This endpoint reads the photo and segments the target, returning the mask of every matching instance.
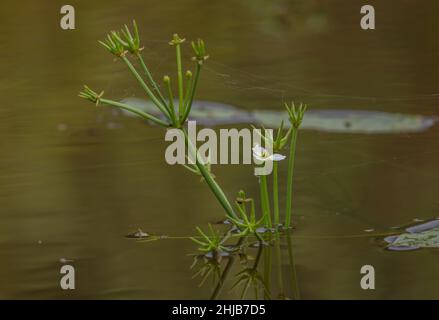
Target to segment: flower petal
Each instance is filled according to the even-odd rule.
[[[286,157],[286,156],[279,154],[274,154],[271,156],[269,157],[272,158],[273,161],[280,161],[285,159]]]
[[[255,156],[257,155],[260,156],[265,152],[265,149],[258,144],[256,144],[252,149]]]

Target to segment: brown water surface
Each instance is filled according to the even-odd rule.
[[[369,1],[377,10],[377,30],[364,32],[359,26],[361,1],[264,1],[260,0],[222,1],[183,0],[179,1],[74,1],[77,19],[75,31],[63,31],[59,27],[61,1],[23,1],[10,2],[0,13],[0,122],[0,298],[141,298],[208,299],[212,291],[211,281],[200,287],[190,268],[196,247],[190,240],[171,239],[142,243],[126,239],[124,235],[139,228],[151,233],[178,237],[194,235],[196,225],[204,226],[223,217],[223,212],[205,184],[184,169],[167,165],[164,160],[164,132],[134,119],[121,117],[77,98],[77,93],[84,82],[115,99],[144,95],[120,62],[116,62],[96,43],[109,31],[137,19],[145,43],[145,57],[155,75],[174,74],[174,51],[166,43],[175,31],[189,39],[201,37],[206,41],[211,58],[207,61],[197,98],[226,103],[249,109],[282,109],[282,101],[304,101],[313,109],[339,108],[437,115],[439,99],[437,81],[439,74],[438,1]],[[291,237],[300,298],[311,299],[439,298],[438,253],[434,249],[400,253],[385,251],[364,230],[387,233],[393,225],[439,216],[439,130],[438,126],[419,134],[374,135],[334,134],[305,131],[300,134],[295,177],[294,210],[297,228]],[[241,187],[253,196],[258,194],[257,181],[250,166],[216,166],[214,170],[219,182],[232,198]],[[278,281],[279,269],[290,275],[287,250],[284,243],[280,250],[281,259],[272,259],[272,292],[293,290],[288,276]],[[73,259],[77,278],[76,290],[64,291],[59,288],[61,258]],[[360,267],[367,264],[374,265],[376,272],[376,290],[366,292],[360,288]],[[236,261],[219,297],[239,299],[240,290],[230,290],[234,276],[242,267]],[[186,45],[184,56],[188,67],[191,54]],[[281,166],[281,175],[286,173],[286,163]]]

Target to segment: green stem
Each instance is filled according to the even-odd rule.
[[[196,65],[195,77],[194,75],[194,77],[191,88],[190,97],[187,103],[186,102],[184,114],[182,118],[182,122],[180,123],[184,123],[189,115],[191,110],[192,105],[195,93],[197,88],[199,77],[201,70],[201,66],[198,62]]]
[[[292,135],[290,145],[290,152],[289,157],[287,177],[286,204],[285,227],[290,227],[292,218],[292,198],[293,178],[294,168],[295,156],[297,141],[298,129],[296,128],[292,130]]]
[[[278,162],[274,160],[273,165],[273,204],[274,216],[275,226],[276,226],[280,223],[279,214],[279,210],[278,181]]]
[[[175,114],[174,101],[171,84],[171,81],[169,77],[167,82],[166,80],[165,83],[168,89],[169,103],[169,108],[171,119],[175,127],[178,127],[177,119]]]
[[[158,98],[163,105],[166,105],[166,101],[160,90],[158,85],[154,80],[151,73],[150,72],[146,65],[140,52],[139,51],[136,55],[139,60],[141,65],[148,80],[152,86],[155,92],[157,93],[158,97]]]
[[[198,154],[195,148],[192,143],[188,137],[186,130],[182,129],[184,133],[186,142],[188,146],[189,151],[191,154],[195,154],[196,158],[195,164],[206,182],[217,199],[225,210],[227,215],[235,219],[239,219],[221,188],[216,182],[205,166],[200,159]]]
[[[260,178],[260,184],[261,204],[264,219],[265,227],[271,228],[272,227],[271,216],[269,200],[267,182],[267,176],[265,175],[261,175]]]
[[[256,216],[255,203],[253,199],[251,199],[251,206],[250,219],[252,222],[256,222]]]
[[[167,119],[171,119],[170,112],[167,108],[166,105],[164,105],[158,100],[139,74],[131,63],[126,57],[126,56],[122,55],[121,58],[123,60],[142,87],[150,98],[163,114],[169,118]]]
[[[184,92],[183,83],[182,67],[181,56],[181,48],[179,43],[177,43],[175,47],[176,47],[177,70],[178,82],[179,103],[179,118],[184,112],[184,105],[183,103],[184,97],[183,90]]]
[[[180,114],[180,123],[184,124],[183,120],[184,121],[183,119],[185,116],[187,108],[188,103],[193,85],[192,76],[187,80],[186,91],[184,101],[184,110],[183,114]],[[189,111],[190,113],[190,110]]]
[[[111,100],[102,98],[98,101],[102,104],[108,105],[120,108],[129,111],[138,115],[147,120],[149,120],[155,123],[164,127],[169,127],[169,124],[153,116],[135,108],[129,105]]]

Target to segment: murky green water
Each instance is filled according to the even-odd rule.
[[[191,279],[196,270],[190,268],[195,247],[190,240],[169,239],[146,243],[125,239],[124,235],[139,228],[152,233],[180,237],[194,234],[194,228],[222,218],[223,213],[208,188],[183,169],[167,165],[164,160],[164,133],[133,119],[118,116],[75,97],[83,82],[105,91],[107,95],[118,99],[144,95],[122,65],[115,61],[95,42],[109,31],[136,17],[146,44],[145,54],[156,75],[174,71],[174,55],[166,42],[175,31],[189,38],[202,37],[207,43],[211,58],[203,75],[198,98],[235,105],[245,109],[281,110],[283,100],[304,101],[317,110],[329,108],[382,111],[435,116],[439,101],[437,82],[439,68],[436,12],[439,8],[438,2],[376,1],[377,30],[366,32],[359,29],[359,12],[362,1],[186,1],[76,1],[77,30],[63,32],[59,27],[59,1],[15,1],[0,11],[0,73],[0,148],[0,298],[147,298],[208,299],[213,289],[210,281],[199,287],[200,278]],[[312,131],[301,132],[295,179],[294,211],[297,228],[291,239],[300,297],[305,299],[352,298],[439,298],[438,251],[434,249],[406,252],[384,251],[365,230],[388,232],[392,226],[439,215],[438,184],[439,130],[436,126],[422,133],[377,135],[323,133]],[[257,183],[250,166],[219,166],[214,168],[218,180],[230,196],[243,187],[249,194],[258,194]],[[287,246],[283,241],[276,260],[276,247],[272,248],[271,278],[273,298],[282,290],[290,299],[293,292]],[[64,291],[59,288],[60,258],[73,259],[76,270],[77,290]],[[367,292],[360,288],[360,268],[368,263],[376,269],[376,290]],[[229,290],[242,266],[236,260],[219,298],[240,298],[240,290]],[[256,258],[257,248],[248,253]],[[285,276],[279,281],[280,269]]]

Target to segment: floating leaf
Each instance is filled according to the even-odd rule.
[[[315,110],[310,109],[306,114],[301,125],[301,129],[314,130],[327,132],[350,133],[376,134],[395,133],[418,132],[424,131],[432,126],[438,121],[438,117],[362,110],[345,110],[337,109]],[[269,128],[275,129],[279,127],[282,121],[284,121],[284,128],[288,129],[290,124],[287,113],[283,111],[262,110],[248,111],[229,105],[221,103],[205,101],[194,101],[191,112],[190,120],[196,120],[198,125],[207,126],[211,126],[237,124],[249,124],[262,125]],[[157,110],[152,103],[146,100],[135,98],[127,98],[122,101],[127,103],[148,113],[158,117]],[[125,114],[131,116],[130,112],[122,111]]]
[[[409,227],[405,229],[406,232],[399,235],[389,236],[383,239],[388,243],[388,250],[400,251],[413,250],[421,248],[439,248],[439,220],[433,220],[422,224]]]

